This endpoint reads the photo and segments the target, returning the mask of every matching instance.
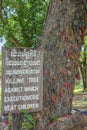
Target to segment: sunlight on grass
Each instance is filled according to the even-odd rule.
[[[75,94],[79,94],[83,92],[83,88],[78,88],[80,89],[75,89],[74,92]]]

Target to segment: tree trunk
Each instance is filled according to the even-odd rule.
[[[84,91],[87,91],[87,55],[86,57],[87,48],[85,46],[83,52],[84,50],[83,54],[84,53],[83,55],[84,59],[82,63],[80,63],[80,66],[82,77],[84,89]]]
[[[42,114],[40,114],[38,122],[40,122],[37,127],[36,125],[37,130],[42,130],[51,120],[57,118],[55,117],[60,117],[71,113],[72,106],[73,92],[76,77],[78,80],[79,78],[78,61],[81,44],[83,39],[81,30],[83,23],[84,10],[82,6],[83,4],[81,1],[77,0],[71,0],[73,1],[67,0],[51,0],[47,16],[44,27],[41,44],[41,47],[44,51],[44,78],[43,105],[43,110]]]
[[[83,64],[80,64],[80,68],[82,76],[83,85],[84,89],[83,87],[84,91],[87,91],[87,63],[84,67]]]
[[[17,114],[12,114],[12,121],[11,126],[11,130],[22,130],[22,126],[23,118],[23,114],[21,112],[20,114],[16,113]]]

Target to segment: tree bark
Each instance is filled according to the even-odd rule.
[[[16,114],[12,114],[12,121],[11,126],[11,130],[22,130],[22,126],[23,118],[23,114],[22,113],[18,114],[20,113],[14,113]]]
[[[44,80],[43,103],[43,111],[41,115],[40,113],[40,118],[41,124],[39,128],[37,125],[38,130],[42,130],[51,120],[53,116],[54,118],[64,116],[71,113],[73,96],[73,91],[75,83],[75,78],[80,79],[78,67],[78,62],[80,50],[83,38],[81,29],[84,21],[83,22],[84,10],[82,6],[83,4],[84,3],[78,0],[71,0],[73,1],[67,0],[51,0],[48,11],[44,27],[41,44],[41,47],[44,51],[44,73],[43,71],[44,76]],[[40,123],[36,123],[39,124],[40,124]]]

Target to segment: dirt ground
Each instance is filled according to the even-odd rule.
[[[86,109],[87,111],[87,92],[82,92],[79,94],[74,94],[73,101],[73,107],[75,108],[82,109]]]
[[[83,115],[84,117],[86,126],[85,126],[84,130],[87,130],[87,92],[83,92],[79,94],[75,94],[73,100],[73,109],[75,109],[81,111],[82,113],[85,112]]]

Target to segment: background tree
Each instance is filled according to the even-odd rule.
[[[48,6],[49,0],[36,0],[32,2],[32,0],[1,0],[0,9],[1,9],[0,22],[0,30],[1,28],[0,35],[1,37],[5,35],[6,41],[7,46],[18,46],[35,47],[36,45],[39,41],[40,36],[42,32],[44,18],[46,14],[46,11]]]
[[[87,4],[85,0],[85,8],[84,6],[85,12],[84,16],[83,21],[84,19],[84,25],[83,23],[82,28],[83,42],[80,56],[80,61],[79,59],[80,63],[80,68],[82,76],[83,83],[84,89],[85,91],[87,88]]]
[[[82,50],[80,54],[80,66],[82,77],[84,89],[85,90],[87,91],[87,33],[84,37],[84,45],[82,46]]]

